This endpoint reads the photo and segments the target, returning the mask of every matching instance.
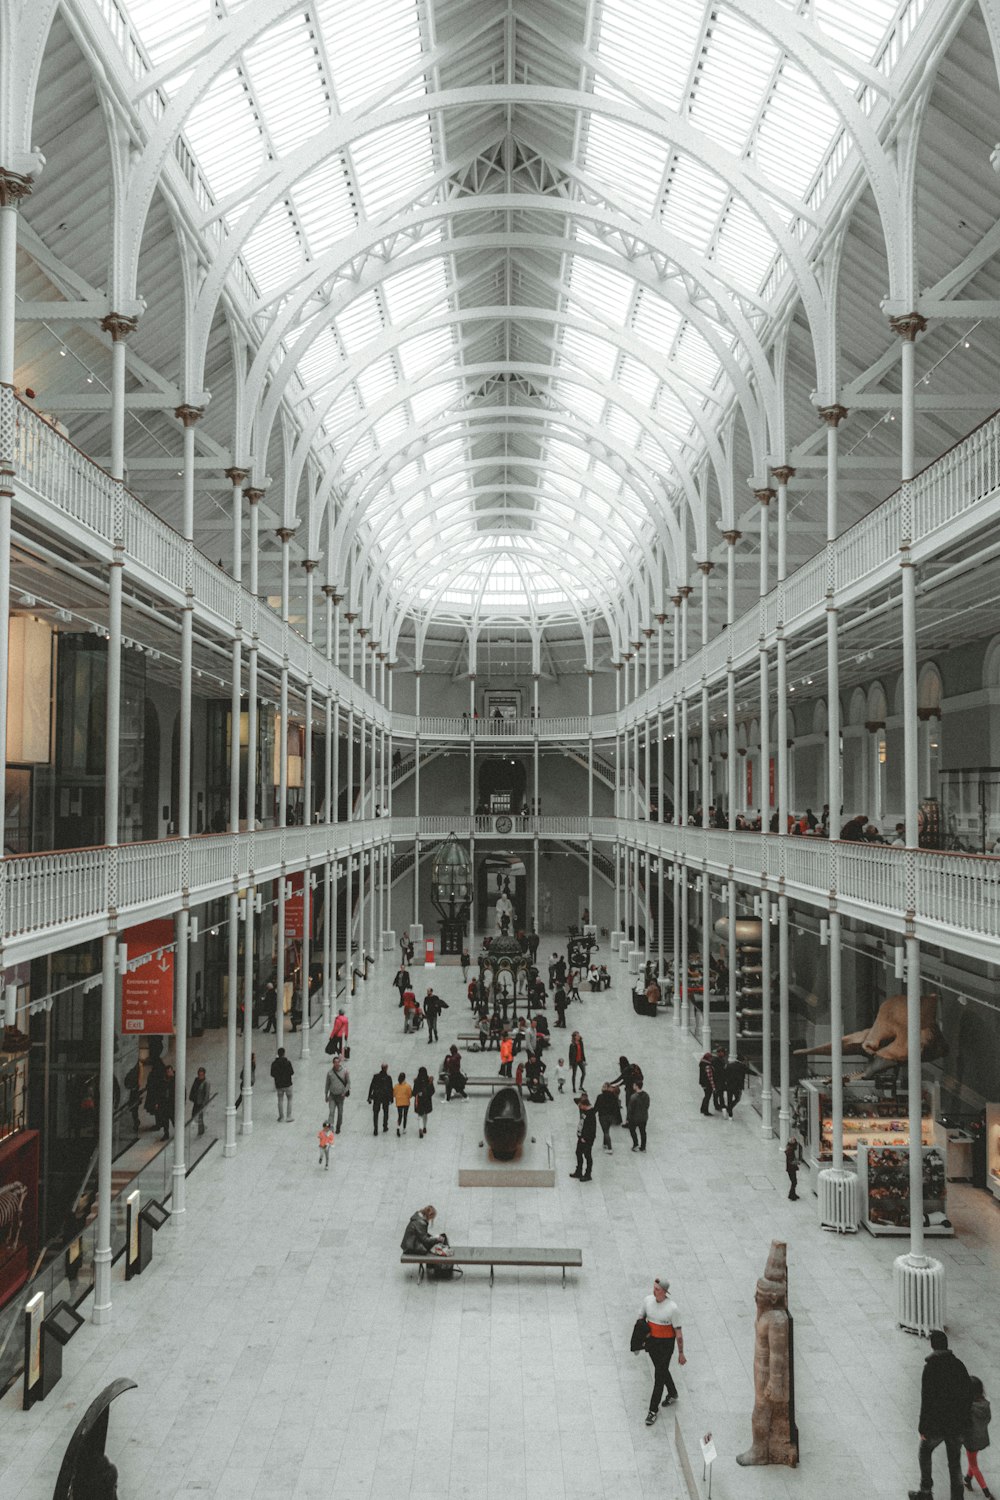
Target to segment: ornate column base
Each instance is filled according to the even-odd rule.
[[[819,1219],[821,1227],[838,1233],[856,1233],[858,1229],[858,1180],[855,1173],[845,1169],[825,1168],[818,1172]]]
[[[946,1292],[944,1268],[941,1262],[926,1256],[914,1256],[908,1253],[896,1258],[893,1269],[893,1279],[896,1297],[896,1317],[898,1325],[905,1331],[927,1337],[933,1328],[944,1329],[946,1322]]]

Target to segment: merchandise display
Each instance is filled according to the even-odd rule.
[[[909,1147],[870,1146],[858,1153],[857,1161],[861,1193],[861,1216],[865,1227],[874,1235],[908,1235],[910,1224]],[[944,1157],[937,1147],[924,1147],[923,1152],[923,1217],[925,1234],[933,1236],[950,1236],[955,1233],[946,1213],[947,1188]]]
[[[872,1092],[870,1083],[845,1084],[844,1095],[843,1147],[845,1157],[853,1161],[861,1149],[872,1146],[907,1146],[909,1139],[909,1119],[906,1095],[881,1095]],[[813,1166],[827,1165],[832,1159],[832,1103],[827,1083],[809,1079],[804,1082],[808,1106],[807,1156]],[[931,1092],[925,1088],[922,1094],[922,1144],[929,1147],[935,1144]]]

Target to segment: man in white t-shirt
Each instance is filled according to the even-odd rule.
[[[679,1308],[669,1296],[669,1282],[664,1278],[655,1278],[652,1294],[643,1299],[642,1314],[646,1321],[648,1332],[644,1347],[652,1362],[654,1370],[654,1383],[645,1425],[651,1426],[656,1420],[661,1402],[664,1407],[671,1405],[679,1396],[669,1368],[676,1345],[681,1366],[686,1363]],[[664,1386],[667,1394],[663,1396]]]

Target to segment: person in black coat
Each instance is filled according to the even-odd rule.
[[[373,1135],[378,1136],[378,1117],[381,1110],[383,1133],[387,1132],[389,1107],[393,1101],[393,1085],[388,1063],[383,1063],[379,1071],[374,1074],[369,1087],[368,1100],[373,1110]]]
[[[443,1009],[449,1008],[447,1003],[430,988],[427,992],[423,1006],[424,1014],[427,1022],[428,1038],[428,1045],[438,1040],[437,1023]]]
[[[715,1061],[711,1052],[705,1052],[699,1062],[699,1085],[704,1093],[700,1111],[702,1115],[708,1117],[710,1112],[709,1104],[713,1097],[715,1089],[714,1067]]]
[[[736,1056],[726,1061],[725,1070],[725,1104],[729,1117],[732,1118],[734,1105],[740,1101],[745,1085],[747,1070],[746,1064]]]
[[[565,1029],[566,1025],[565,1017],[568,1004],[568,998],[565,990],[561,985],[555,989],[553,999],[554,1007],[557,1015],[556,1026]]]
[[[402,1006],[404,992],[411,987],[409,973],[405,964],[401,966],[393,980],[393,985],[397,990],[399,994],[399,1006]]]
[[[591,1107],[589,1096],[583,1091],[577,1100],[580,1116],[577,1130],[576,1151],[576,1170],[569,1175],[584,1182],[592,1181],[592,1155],[597,1129],[597,1114],[595,1109]]]
[[[933,1330],[930,1335],[931,1353],[925,1361],[922,1379],[919,1424],[920,1443],[919,1448],[920,1488],[908,1492],[910,1500],[932,1500],[932,1458],[934,1450],[943,1442],[946,1449],[952,1500],[959,1500],[962,1494],[961,1451],[963,1433],[968,1423],[971,1405],[971,1385],[966,1367],[949,1349],[947,1336],[942,1330]]]
[[[604,1150],[610,1153],[612,1148],[610,1133],[611,1126],[621,1122],[621,1112],[617,1088],[606,1082],[598,1095],[595,1108],[602,1130]]]

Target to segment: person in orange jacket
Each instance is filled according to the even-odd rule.
[[[505,1030],[500,1043],[500,1062],[499,1075],[511,1079],[514,1050],[513,1041]]]

